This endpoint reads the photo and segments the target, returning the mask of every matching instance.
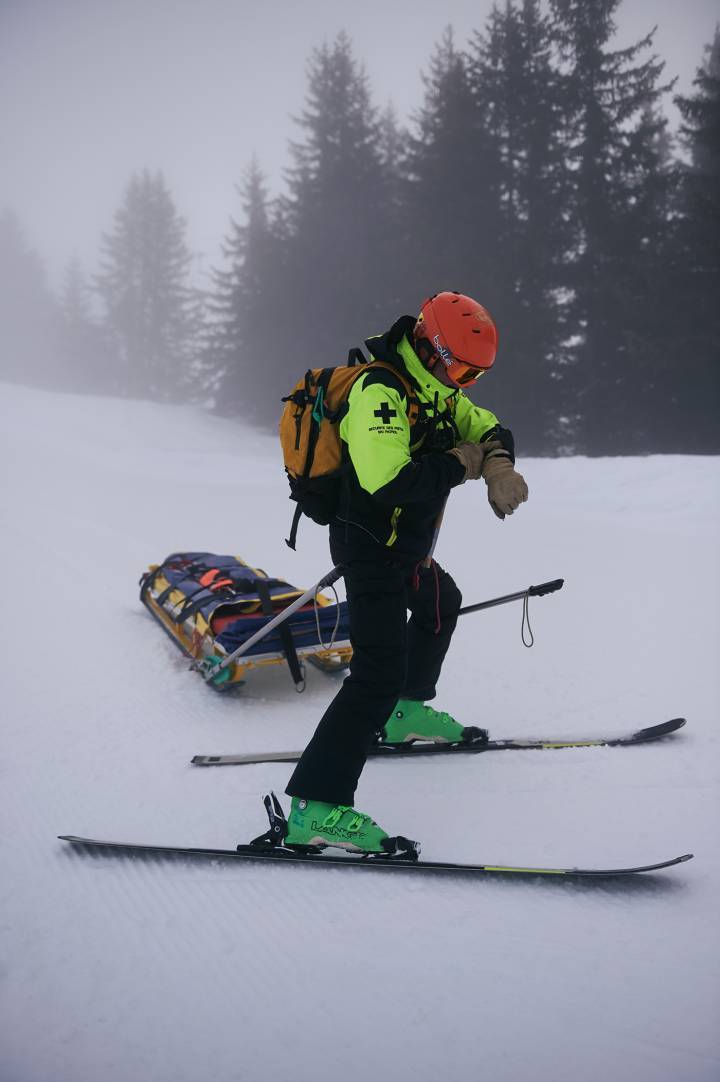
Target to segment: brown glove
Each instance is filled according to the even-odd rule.
[[[505,515],[510,515],[521,503],[526,501],[528,497],[528,487],[522,475],[516,471],[510,459],[506,454],[499,453],[487,457],[482,472],[488,487],[488,499],[493,510],[498,518],[504,519]]]
[[[501,446],[500,441],[488,441],[484,443],[462,442],[447,452],[455,456],[465,469],[465,481],[479,479],[483,474],[483,464],[488,452]]]

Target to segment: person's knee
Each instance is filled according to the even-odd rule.
[[[386,699],[399,698],[406,681],[407,665],[407,652],[363,651],[362,655],[354,655],[350,664],[350,673],[348,680],[368,698]]]
[[[456,617],[462,605],[462,595],[460,590],[454,580],[447,572],[441,571],[439,577],[439,607],[442,616],[448,618]]]

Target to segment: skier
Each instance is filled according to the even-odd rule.
[[[499,519],[511,514],[528,498],[527,484],[514,467],[513,434],[488,410],[476,406],[462,393],[494,364],[498,335],[491,316],[478,301],[456,292],[439,292],[424,302],[418,317],[401,316],[386,333],[365,341],[372,358],[394,367],[403,378],[384,368],[371,368],[353,384],[339,432],[352,466],[344,477],[338,512],[330,527],[330,549],[334,563],[343,564],[353,652],[349,676],[321,719],[285,790],[292,797],[287,846],[330,845],[368,852],[400,853],[408,840],[390,837],[367,815],[353,809],[356,786],[373,739],[398,744],[417,739],[437,742],[484,741],[486,731],[463,726],[446,712],[429,707],[461,606],[461,594],[451,576],[430,556],[438,521],[451,488],[482,477],[487,485],[489,503]],[[411,406],[418,411],[412,427],[408,415]],[[408,400],[407,385],[413,388],[415,399]]]

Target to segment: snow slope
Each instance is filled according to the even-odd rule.
[[[694,850],[696,860],[655,878],[601,883],[443,879],[78,853],[55,839],[58,832],[212,847],[232,845],[265,829],[260,796],[272,786],[281,794],[290,768],[281,764],[205,771],[188,766],[192,754],[301,746],[333,692],[334,680],[311,670],[307,692],[299,697],[282,668],[256,675],[239,696],[223,698],[206,688],[139,604],[136,580],[147,565],[180,548],[236,553],[305,587],[331,566],[322,529],[304,523],[297,555],[283,545],[291,511],[274,439],[191,409],[48,393],[7,385],[0,389],[3,479],[2,756],[0,760],[2,911],[0,1078],[5,1082],[201,1082],[414,1080],[709,1082],[720,1077],[719,847],[718,620],[719,461],[697,457],[525,460],[531,499],[513,519],[499,524],[487,507],[483,486],[466,485],[453,495],[436,554],[453,571],[468,604],[562,575],[563,591],[530,604],[536,647],[521,646],[519,604],[463,618],[444,671],[438,703],[467,722],[489,725],[495,735],[593,734],[687,715],[686,732],[652,747],[500,755],[367,765],[357,802],[389,830],[420,838],[427,859],[573,865],[643,863]]]

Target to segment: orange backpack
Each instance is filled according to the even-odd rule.
[[[411,426],[417,419],[419,407],[408,379],[391,365],[380,361],[367,362],[360,349],[351,349],[345,366],[309,369],[287,397],[282,398],[285,406],[278,425],[286,473],[290,484],[290,499],[297,503],[287,544],[294,549],[300,515],[304,513],[315,522],[326,526],[337,511],[342,476],[350,466],[344,457],[338,426],[348,410],[347,398],[355,381],[371,368],[388,369],[406,390],[408,417]]]

